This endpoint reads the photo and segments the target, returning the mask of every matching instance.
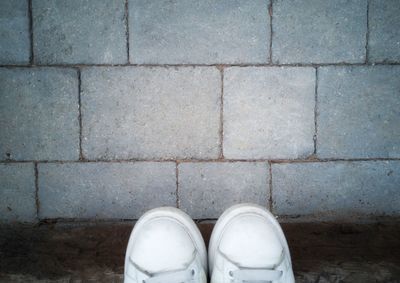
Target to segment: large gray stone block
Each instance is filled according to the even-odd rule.
[[[93,218],[106,219],[136,219],[149,209],[165,205],[176,206],[176,176],[175,163],[148,162],[130,163],[94,163],[39,164],[39,197],[40,203],[39,218],[74,218],[89,219]]]
[[[180,207],[195,219],[216,219],[222,214],[224,210],[235,204],[246,202],[256,203],[266,207],[269,199],[269,168],[267,163],[257,162],[230,162],[204,163],[181,163],[178,167],[178,190]]]
[[[364,62],[366,57],[367,9],[367,0],[340,0],[330,1],[310,0],[306,1],[300,0],[277,0],[273,2],[273,18],[272,22],[273,28],[272,51],[273,62],[278,63],[337,63],[341,62],[354,63]]]
[[[14,0],[12,1],[0,1],[0,64],[25,64],[29,63],[30,57],[30,38],[29,29],[28,6],[28,0]]]
[[[318,122],[317,153],[319,157],[326,158],[400,158],[400,66],[371,66],[369,67],[325,67],[319,69],[318,98]]]
[[[30,163],[14,163],[12,164],[0,164],[0,222],[34,222],[36,219],[36,201],[35,197],[36,193],[35,183],[34,166]]]
[[[369,61],[374,62],[383,62],[387,61],[392,62],[400,62],[400,1],[396,0],[371,0],[369,7]]]
[[[296,68],[286,67],[282,68],[268,67],[248,67],[244,68],[235,67],[224,70],[224,157],[229,158],[248,159],[271,158],[275,159],[292,158],[303,158],[312,154],[314,149],[313,136],[315,131],[314,118],[315,96],[315,68]]]
[[[351,219],[357,216],[400,216],[400,161],[361,161],[359,162],[332,162],[312,163],[272,164],[272,179],[273,211],[279,215],[302,216],[313,216],[319,220],[341,218]]]
[[[24,160],[75,160],[79,158],[78,81],[76,70],[52,68],[0,68],[0,126],[1,130],[0,141],[0,149],[1,159]]]
[[[214,158],[219,157],[219,131],[221,79],[219,71],[215,68],[199,67],[170,68],[122,67],[120,68],[89,68],[82,71],[83,150],[86,158],[93,159],[127,159]]]
[[[169,64],[194,63],[198,64],[227,63],[266,63],[269,59],[269,49],[270,33],[268,9],[269,1],[259,0],[242,1],[238,0],[204,0],[200,1],[192,0],[179,0],[171,1],[167,0],[151,1],[129,0],[130,61],[134,63]]]
[[[33,10],[34,54],[36,63],[45,64],[118,64],[127,63],[126,25],[125,24],[125,0],[70,0],[66,1],[62,0],[33,0],[32,6]]]

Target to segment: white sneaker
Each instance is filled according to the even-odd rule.
[[[264,283],[268,282],[285,283],[295,283],[292,269],[291,260],[287,242],[279,224],[273,215],[265,209],[259,206],[251,204],[240,204],[232,207],[225,211],[217,222],[211,236],[209,248],[209,268],[211,276],[211,283],[226,283],[231,282],[238,283],[251,282]]]
[[[206,283],[207,265],[207,258],[205,244],[200,232],[191,218],[186,214],[178,209],[170,207],[164,207],[151,210],[143,215],[136,224],[131,234],[128,245],[125,260],[124,283]]]

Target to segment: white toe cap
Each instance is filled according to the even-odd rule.
[[[233,262],[242,267],[257,268],[269,268],[280,262],[282,258],[283,246],[276,231],[274,226],[265,218],[261,216],[253,214],[247,214],[236,217],[226,227],[223,233],[219,247],[219,250]]]
[[[167,218],[158,218],[151,221],[142,226],[140,230],[136,236],[134,246],[130,258],[135,264],[143,270],[150,273],[155,273],[186,268],[193,258],[196,249],[190,236],[183,225],[173,219],[165,217]]]

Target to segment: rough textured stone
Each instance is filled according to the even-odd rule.
[[[87,64],[100,64],[104,63],[115,64],[127,62],[127,55],[125,15],[125,0],[70,0],[66,1],[62,0],[33,0],[34,49],[35,61],[42,64],[76,64],[80,63]]]
[[[244,1],[236,0],[205,0],[201,1],[191,0],[179,0],[171,1],[167,0],[153,1],[129,0],[130,61],[136,63],[150,63],[154,64],[167,63],[171,64],[188,63],[266,63],[269,59],[269,46],[270,34],[268,9],[269,1],[259,0]]]
[[[263,206],[267,206],[269,197],[269,168],[267,163],[255,162],[257,163],[241,162],[230,162],[220,163],[180,163],[178,169],[178,174],[179,199],[180,207],[195,219],[210,218],[215,219],[219,217],[225,209],[235,204],[246,202],[250,202],[259,204]]]
[[[319,157],[352,158],[393,158],[400,157],[400,66],[374,66],[372,67],[328,67],[319,69],[318,96],[318,122],[317,153]]]
[[[258,158],[295,158],[306,157],[314,152],[313,137],[315,129],[314,122],[315,92],[315,70],[311,68],[292,68],[288,67],[282,68],[255,68],[251,67],[245,68],[236,67],[226,69],[224,76],[224,156],[228,158],[253,159]]]
[[[272,179],[273,211],[281,215],[314,215],[320,220],[330,218],[350,218],[360,215],[379,215],[396,216],[400,215],[400,196],[399,192],[400,186],[400,161],[362,161],[360,162],[335,162],[280,164],[272,164]]]
[[[91,163],[39,164],[39,195],[40,205],[39,218],[67,218],[136,219],[149,209],[165,205],[176,206],[176,175],[174,163],[148,162],[138,163]]]
[[[277,0],[273,2],[273,28],[272,51],[273,62],[278,63],[331,63],[346,62],[351,63],[364,62],[366,54],[367,10],[367,0],[341,0],[329,1],[311,0],[307,1],[297,0]]]
[[[0,64],[20,64],[29,63],[30,55],[30,41],[29,30],[28,7],[28,0],[14,0],[12,1],[0,1]]]
[[[27,163],[15,163],[11,164],[0,164],[0,222],[9,222],[13,221],[24,222],[33,222],[36,218],[36,208],[35,193],[36,195],[34,168],[33,164]]]
[[[373,62],[382,62],[386,61],[395,62],[400,62],[400,1],[396,0],[371,0],[369,7],[369,60]]]
[[[1,130],[0,141],[0,149],[1,159],[24,160],[74,160],[79,158],[78,86],[77,71],[70,69],[46,68],[17,68],[9,69],[0,67],[0,126]]]
[[[83,148],[85,156],[91,159],[95,158],[108,159],[122,159],[135,158],[144,159],[155,158],[159,159],[172,158],[217,158],[219,154],[219,126],[221,81],[219,71],[215,68],[168,68],[123,67],[119,68],[94,68],[84,69],[82,73]]]

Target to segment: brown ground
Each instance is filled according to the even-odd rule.
[[[44,224],[35,227],[25,226],[0,226],[0,282],[122,282],[124,254],[128,238],[132,227],[131,223],[114,224],[110,223],[101,223],[97,224]],[[287,223],[283,225],[291,250],[297,282],[400,282],[400,224],[327,224]],[[199,224],[200,228],[207,242],[212,229],[213,224]]]

